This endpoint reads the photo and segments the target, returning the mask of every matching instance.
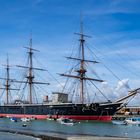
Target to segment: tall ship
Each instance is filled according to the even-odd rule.
[[[9,62],[7,58],[7,62],[6,69],[7,77],[3,78],[0,78],[1,79],[5,80],[5,87],[0,89],[5,89],[6,93],[6,102],[2,105],[0,105],[0,117],[7,117],[5,116],[21,118],[24,117],[32,118],[33,117],[37,119],[45,119],[49,117],[54,118],[58,118],[62,117],[67,118],[78,120],[90,120],[109,121],[111,120],[113,115],[120,109],[122,108],[124,104],[123,101],[128,98],[132,96],[135,96],[140,89],[140,88],[130,91],[130,93],[126,96],[119,99],[113,102],[108,99],[104,102],[96,102],[88,101],[86,98],[87,91],[91,90],[89,97],[90,96],[91,96],[92,89],[86,88],[85,84],[86,84],[87,81],[94,85],[97,89],[97,86],[94,84],[97,82],[101,83],[103,80],[90,77],[87,76],[87,67],[86,63],[91,63],[95,64],[98,63],[97,61],[86,59],[85,50],[85,37],[89,37],[88,36],[83,34],[82,24],[80,33],[76,33],[79,37],[80,35],[79,42],[79,48],[78,57],[75,57],[71,56],[66,58],[71,60],[72,61],[76,61],[76,66],[75,64],[73,68],[71,68],[69,72],[64,74],[60,74],[60,76],[65,77],[72,79],[74,79],[73,85],[67,94],[63,91],[66,87],[66,85],[64,85],[62,92],[53,92],[52,95],[52,100],[50,101],[48,100],[48,96],[46,96],[46,100],[44,102],[40,103],[34,103],[33,100],[33,85],[38,84],[50,84],[48,83],[38,82],[33,79],[35,79],[35,75],[33,72],[36,70],[44,70],[40,68],[34,68],[33,65],[33,55],[36,50],[32,48],[32,39],[30,39],[30,43],[29,47],[25,48],[28,50],[29,65],[27,66],[22,66],[18,65],[18,67],[24,68],[28,70],[25,77],[26,77],[26,81],[19,81],[14,79],[10,79],[9,70]],[[14,82],[18,83],[22,83],[28,85],[28,98],[26,101],[20,100],[15,100],[15,102],[11,103],[9,101],[9,91],[12,90],[20,90],[20,88],[18,89],[12,89],[10,86],[11,81]],[[73,92],[72,93],[73,97],[75,97],[75,100],[69,100],[69,92]],[[67,84],[68,80],[67,78],[66,82]],[[99,88],[98,90],[101,92]],[[76,95],[74,95],[74,91]]]

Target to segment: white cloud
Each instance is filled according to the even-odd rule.
[[[114,92],[113,89],[109,84],[110,83],[104,82],[102,84],[101,91],[107,96],[109,100],[113,100],[117,97],[116,96],[113,92]]]
[[[119,81],[118,82],[115,87],[110,86],[108,82],[103,82],[102,85],[100,89],[101,92],[102,90],[102,92],[109,100],[114,101],[115,101],[120,98],[127,95],[127,94],[130,89],[128,84],[129,80],[128,79],[124,79]],[[102,98],[99,100],[105,101],[105,99],[101,94],[100,96],[98,95],[98,98]],[[97,93],[99,94],[101,93]]]
[[[123,79],[119,81],[118,82],[115,87],[116,88],[114,88],[110,86],[109,85],[107,82],[103,83],[102,86],[101,90],[108,98],[109,99],[112,101],[115,101],[127,95],[128,95],[128,91],[132,91],[131,90],[128,83],[129,83],[130,80],[128,79]],[[139,92],[136,96],[132,97],[129,98],[123,101],[124,103],[128,103],[128,105],[140,105],[139,101],[140,97]],[[100,96],[102,99],[103,101],[103,97]],[[139,80],[138,82],[140,82]]]
[[[128,89],[126,90],[130,89],[129,84],[128,86],[129,79],[124,79],[120,81],[117,83],[117,85],[115,89],[116,92],[120,91],[124,89]]]

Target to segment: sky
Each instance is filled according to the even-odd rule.
[[[18,79],[18,74],[15,65],[19,64],[24,65],[27,50],[23,47],[28,47],[31,34],[32,34],[33,43],[33,47],[41,52],[35,52],[36,57],[38,60],[40,65],[44,68],[48,70],[49,74],[53,75],[52,79],[46,74],[41,74],[45,80],[51,82],[51,86],[44,89],[49,92],[59,90],[60,86],[57,84],[59,83],[63,84],[64,80],[55,73],[62,73],[66,71],[68,61],[63,57],[71,55],[72,46],[78,46],[78,37],[74,33],[80,31],[80,22],[82,18],[84,33],[92,37],[87,39],[85,45],[90,47],[96,55],[96,57],[103,65],[111,70],[113,74],[117,76],[117,80],[106,70],[102,68],[100,64],[94,69],[96,73],[98,73],[102,79],[106,81],[102,85],[102,90],[107,93],[109,97],[114,98],[126,94],[125,90],[138,88],[140,84],[140,39],[140,8],[139,10],[140,0],[21,0],[23,1],[15,0],[0,0],[0,72],[2,78],[4,75],[3,66],[6,62],[7,53],[8,54],[11,67],[11,77]],[[58,82],[53,82],[53,77]],[[1,86],[3,86],[3,82],[1,82]],[[115,93],[111,93],[115,91]]]

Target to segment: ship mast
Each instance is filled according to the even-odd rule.
[[[9,75],[10,68],[8,54],[7,57],[7,64],[3,66],[6,66],[6,78],[0,78],[1,79],[5,80],[5,86],[4,84],[5,88],[0,88],[1,89],[7,90],[6,91],[6,104],[9,104],[9,91],[12,90],[18,90],[20,89],[16,89],[10,88],[10,82],[13,81],[14,81],[14,79],[10,79],[10,73]]]
[[[79,73],[80,77],[80,87],[81,85],[80,92],[80,100],[82,104],[84,101],[84,79],[86,71],[86,69],[84,67],[85,63],[84,65],[84,58],[85,60],[84,56],[85,58],[84,53],[84,41],[85,43],[83,32],[83,24],[81,21],[81,31],[80,38],[79,42],[80,40],[80,45],[82,57],[80,58],[82,58],[81,61],[80,66],[80,70],[76,71]]]
[[[32,72],[32,67],[33,69],[32,64],[32,54],[33,56],[32,47],[32,37],[30,40],[30,46],[28,54],[29,52],[29,76],[27,77],[29,80],[29,102],[32,103],[32,91],[33,77],[34,79]]]
[[[32,104],[33,102],[33,93],[32,95],[33,91],[33,85],[36,84],[45,84],[49,85],[49,83],[41,82],[37,82],[32,79],[34,79],[33,70],[33,69],[36,70],[47,71],[45,69],[35,68],[33,66],[33,51],[37,51],[40,52],[37,50],[32,48],[32,37],[30,38],[29,47],[23,47],[29,50],[28,52],[29,56],[29,64],[30,65],[26,66],[17,65],[17,67],[26,68],[28,69],[28,76],[26,77],[27,79],[27,81],[17,81],[15,82],[23,83],[27,83],[29,87],[29,103]]]
[[[87,77],[86,74],[87,70],[85,68],[85,62],[99,63],[97,61],[87,60],[85,58],[85,47],[84,45],[85,41],[84,37],[89,37],[91,36],[84,35],[83,32],[83,22],[81,22],[80,31],[81,29],[80,33],[74,33],[80,36],[79,43],[80,41],[80,58],[66,57],[66,58],[75,60],[80,61],[80,65],[78,70],[75,71],[79,74],[77,76],[73,75],[65,74],[60,74],[61,76],[65,76],[73,78],[78,78],[80,81],[80,101],[83,105],[84,101],[84,93],[85,95],[84,86],[84,81],[87,80],[91,80],[99,82],[103,82],[103,80],[96,79]]]
[[[9,81],[9,61],[7,56],[7,60],[6,71],[7,75],[5,89],[6,87],[6,102],[8,105],[9,101],[9,86],[10,88]]]

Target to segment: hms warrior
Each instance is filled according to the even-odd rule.
[[[98,79],[90,78],[86,76],[87,70],[85,66],[85,62],[92,63],[97,63],[99,62],[85,59],[85,45],[84,47],[85,39],[86,35],[83,34],[82,27],[80,33],[75,33],[80,36],[79,43],[80,41],[79,48],[79,57],[66,57],[69,59],[77,61],[79,65],[77,65],[77,69],[74,71],[78,74],[77,75],[71,74],[61,74],[59,75],[67,77],[71,79],[72,78],[79,82],[79,87],[77,91],[76,91],[80,98],[79,102],[76,103],[76,101],[72,102],[68,101],[68,94],[64,93],[65,92],[60,93],[54,92],[53,95],[52,101],[50,102],[46,98],[46,102],[40,103],[42,104],[34,103],[33,100],[32,90],[34,84],[50,84],[48,83],[35,82],[34,79],[33,69],[36,70],[42,70],[44,69],[37,68],[33,68],[33,63],[32,59],[33,55],[33,51],[37,51],[36,50],[32,48],[32,39],[30,40],[30,44],[29,48],[26,48],[30,51],[28,52],[29,56],[29,65],[27,66],[17,66],[23,68],[28,69],[28,73],[26,76],[27,80],[25,81],[20,81],[12,80],[12,81],[17,82],[25,83],[28,84],[29,90],[29,98],[27,102],[20,101],[16,101],[13,103],[9,103],[9,90],[13,90],[10,88],[9,81],[11,81],[9,77],[9,67],[8,60],[6,67],[8,76],[5,78],[0,78],[6,80],[5,88],[2,88],[6,90],[6,95],[7,99],[5,104],[0,106],[0,117],[5,117],[7,116],[20,118],[25,117],[31,118],[33,117],[37,119],[45,119],[49,117],[55,118],[59,118],[61,117],[79,120],[96,120],[109,121],[111,120],[113,115],[121,108],[123,104],[123,100],[127,99],[129,97],[133,96],[137,93],[139,89],[134,90],[129,93],[129,95],[124,97],[120,99],[115,102],[111,102],[110,100],[107,100],[107,102],[88,102],[90,103],[85,102],[85,94],[86,90],[84,85],[86,81],[91,81],[91,83],[96,82],[103,82],[103,80]]]

